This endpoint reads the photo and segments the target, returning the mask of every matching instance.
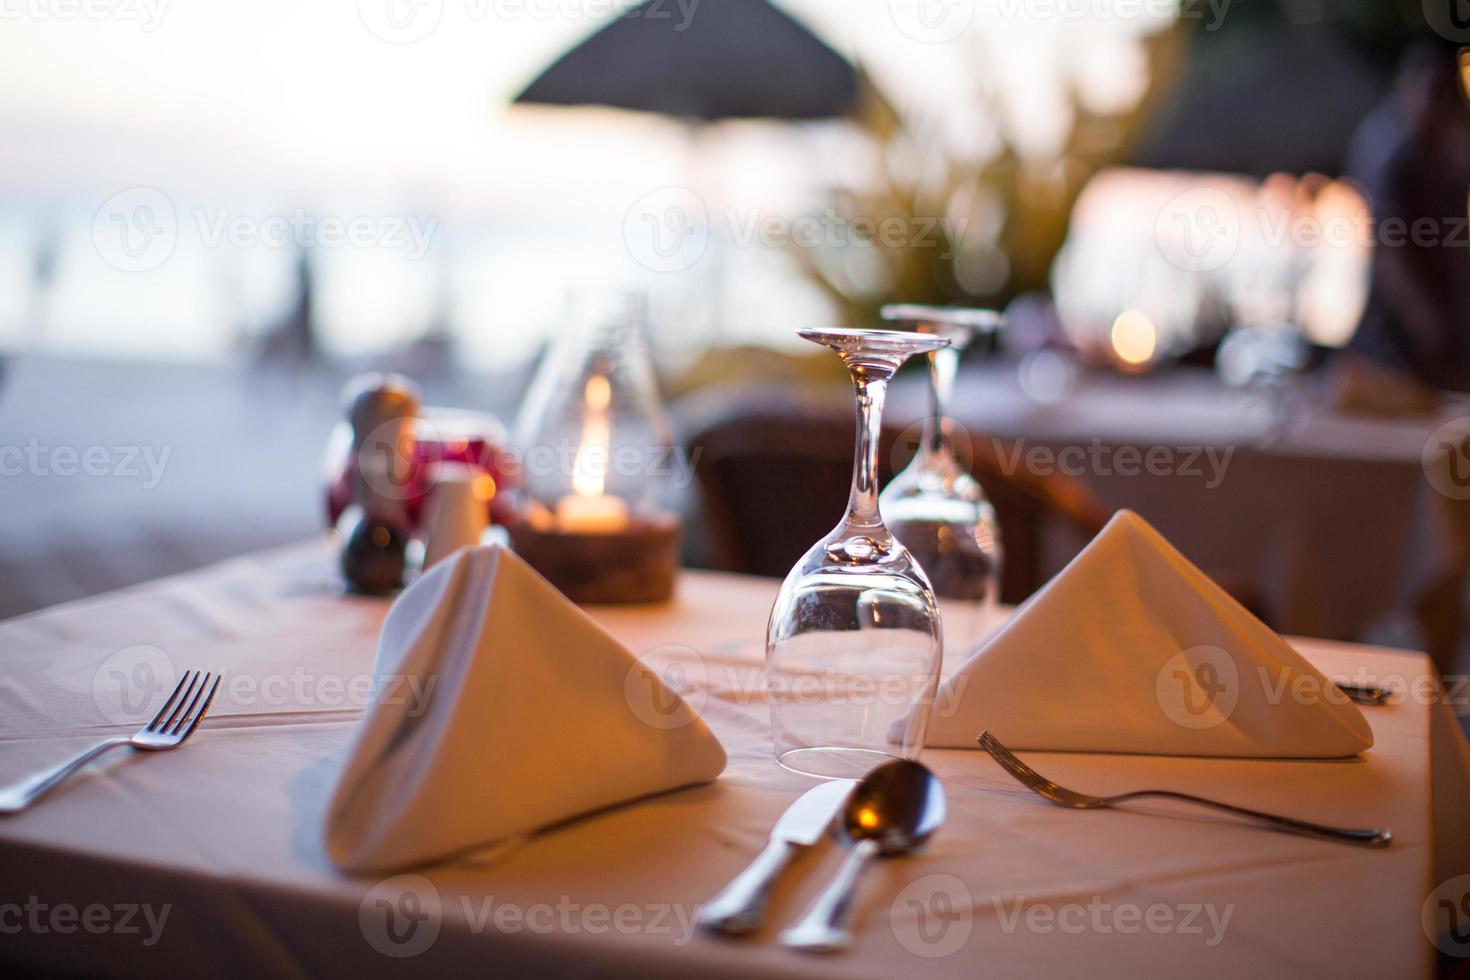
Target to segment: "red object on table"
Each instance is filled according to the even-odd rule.
[[[426,417],[418,422],[417,439],[408,479],[403,488],[410,527],[415,532],[420,530],[424,506],[432,487],[430,476],[434,463],[455,462],[468,464],[489,475],[495,481],[496,491],[487,504],[491,523],[507,524],[512,515],[511,501],[504,491],[518,485],[518,471],[507,452],[503,426],[492,416],[458,410],[428,408]],[[343,425],[332,432],[326,453],[326,518],[328,527],[335,527],[342,513],[351,502],[351,430]]]

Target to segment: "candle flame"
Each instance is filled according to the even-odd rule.
[[[592,375],[588,380],[585,387],[584,397],[588,410],[605,413],[610,404],[611,392],[609,379],[602,375]]]
[[[575,493],[586,496],[601,496],[605,489],[605,473],[610,446],[611,431],[607,412],[611,398],[610,383],[604,375],[594,375],[588,378],[584,391],[585,411],[581,443],[576,454],[571,481]]]

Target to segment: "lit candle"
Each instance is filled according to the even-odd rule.
[[[622,530],[629,524],[628,508],[620,498],[605,493],[605,472],[610,449],[611,430],[608,413],[611,397],[610,383],[604,375],[593,375],[588,380],[584,391],[585,411],[581,443],[575,457],[571,481],[574,493],[562,498],[556,505],[556,522],[559,530],[572,533],[610,533]]]
[[[573,494],[562,498],[556,506],[556,520],[559,531],[573,533],[610,533],[623,530],[628,525],[628,508],[622,500],[614,496]]]

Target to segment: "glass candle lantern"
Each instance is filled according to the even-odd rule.
[[[515,430],[524,491],[509,533],[517,552],[575,602],[617,602],[657,600],[671,594],[677,564],[679,529],[675,497],[675,456],[671,430],[659,396],[645,336],[645,302],[635,293],[591,293],[574,298],[566,322],[534,378]]]

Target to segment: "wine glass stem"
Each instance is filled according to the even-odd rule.
[[[930,353],[930,396],[931,410],[925,421],[921,449],[923,469],[929,469],[944,456],[946,447],[945,421],[948,417],[949,409],[958,362],[958,352],[952,348],[943,348]]]
[[[888,381],[886,376],[877,377],[854,370],[853,381],[856,390],[858,409],[857,445],[855,456],[853,483],[846,522],[849,526],[870,528],[882,525],[878,505],[878,452],[881,432],[882,416]]]

